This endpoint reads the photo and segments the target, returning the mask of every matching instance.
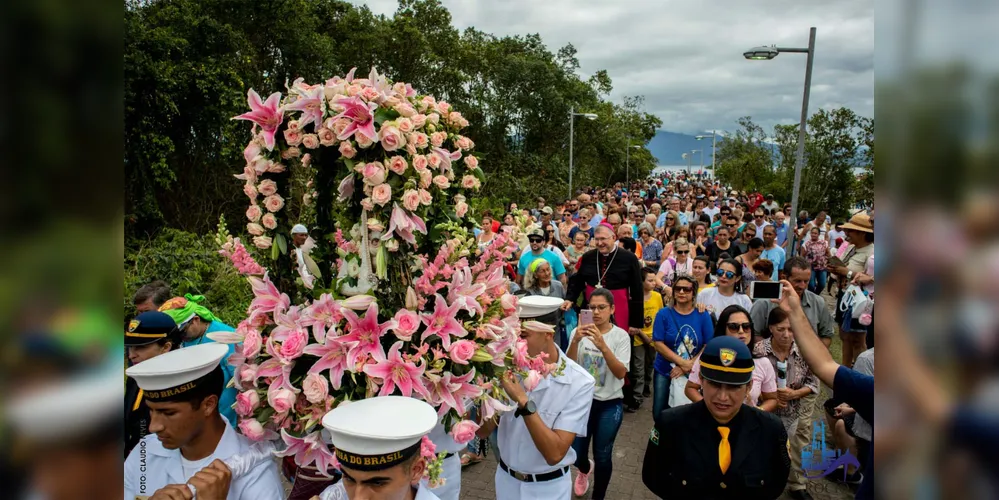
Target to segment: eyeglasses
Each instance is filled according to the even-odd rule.
[[[611,306],[606,304],[602,304],[600,305],[592,305],[591,304],[590,309],[597,311],[601,311],[608,310]]]
[[[687,286],[677,286],[673,288],[674,293],[682,292],[683,293],[692,293],[693,291],[693,287]]]
[[[675,220],[675,218],[671,216],[670,217],[666,217],[666,220]]]
[[[752,332],[752,322],[740,323],[731,322],[726,324],[727,330],[732,333],[736,333],[740,331]]]
[[[717,276],[722,277],[726,277],[727,279],[731,279],[736,276],[736,273],[732,271],[727,271],[722,269],[718,269],[716,272]]]
[[[679,255],[683,255],[688,254],[691,252],[688,250],[676,250],[675,253]]]

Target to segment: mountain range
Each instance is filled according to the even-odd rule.
[[[656,134],[647,146],[652,155],[658,159],[657,164],[663,166],[686,166],[688,161],[682,158],[682,154],[694,150],[703,150],[704,160],[705,165],[711,165],[711,137],[701,140],[697,140],[696,136],[662,130],[658,130]],[[701,153],[695,153],[691,159],[691,165],[695,167],[699,166],[701,161]],[[718,137],[715,141],[719,141],[722,137]]]

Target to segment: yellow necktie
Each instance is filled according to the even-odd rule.
[[[731,462],[731,453],[730,444],[728,440],[730,428],[726,427],[718,427],[718,430],[722,438],[718,448],[719,463],[720,469],[724,475],[727,471]]]

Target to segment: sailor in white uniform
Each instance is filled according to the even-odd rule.
[[[434,443],[437,453],[446,453],[442,466],[440,478],[444,480],[443,484],[430,490],[441,500],[459,500],[461,487],[461,462],[458,453],[467,447],[466,445],[458,444],[446,430],[442,422],[439,421],[430,433],[428,438]],[[428,486],[428,480],[424,478],[421,485]]]
[[[285,496],[275,461],[262,462],[241,477],[230,478],[230,471],[222,460],[249,450],[251,442],[237,433],[219,413],[218,403],[223,386],[223,373],[219,364],[229,351],[226,344],[208,343],[172,351],[127,368],[126,374],[135,380],[150,411],[149,434],[139,441],[124,463],[124,500],[188,498],[192,486],[197,490],[199,499],[220,498],[231,500],[281,499]]]
[[[502,384],[507,393],[517,405],[517,410],[505,413],[499,419],[498,445],[500,458],[495,477],[496,500],[567,500],[571,498],[571,485],[570,465],[575,462],[576,456],[571,445],[576,436],[585,436],[595,383],[594,378],[581,367],[563,354],[554,341],[554,329],[536,322],[529,322],[522,326],[521,337],[527,341],[529,355],[536,356],[545,351],[558,365],[556,372],[545,378],[531,391],[527,391],[511,372],[507,372]],[[533,305],[534,297],[522,297],[521,302],[521,318],[544,315],[548,308]],[[483,423],[478,432],[479,437],[487,437],[497,425],[494,421]]]
[[[329,433],[343,476],[341,481],[323,491],[319,500],[439,500],[421,481],[427,464],[420,454],[422,438],[428,435],[438,422],[437,414],[433,407],[423,401],[401,396],[381,396],[340,405],[325,415],[322,424]]]

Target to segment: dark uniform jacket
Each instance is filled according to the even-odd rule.
[[[131,451],[137,444],[141,438],[149,434],[150,417],[148,408],[146,407],[144,399],[136,405],[140,391],[136,383],[132,378],[128,378],[126,382],[124,403],[125,405],[125,445],[124,454],[126,458]]]
[[[665,410],[656,418],[656,424],[651,433],[643,465],[643,482],[656,495],[666,500],[693,499],[701,500],[722,499],[777,499],[782,493],[786,484],[790,467],[786,432],[780,420],[775,416],[744,404],[734,419],[727,425],[730,429],[731,464],[723,476],[719,465],[718,452],[721,436],[717,424],[702,401]]]

